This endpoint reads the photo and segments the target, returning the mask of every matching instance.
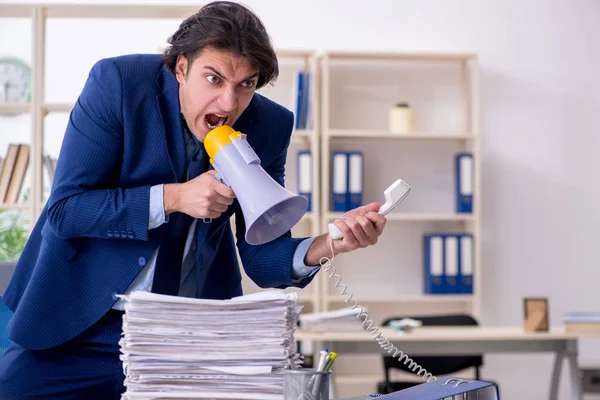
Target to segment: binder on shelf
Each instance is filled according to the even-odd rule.
[[[294,125],[295,129],[304,129],[300,126],[302,125],[303,103],[303,92],[304,76],[303,71],[298,71],[296,75],[295,83],[296,89],[294,100],[294,111],[295,109],[294,118]]]
[[[302,105],[303,103],[302,124],[302,129],[312,129],[312,118],[313,118],[311,110],[312,110],[310,99],[311,95],[312,81],[311,73],[307,72],[304,72],[303,88]]]
[[[308,212],[312,211],[312,156],[311,151],[303,150],[298,152],[297,161],[297,174],[298,190],[298,194],[307,198],[308,202]]]
[[[429,294],[444,294],[444,236],[441,234],[424,234],[423,255],[424,264],[423,268],[424,272],[424,293]]]
[[[344,151],[334,151],[332,159],[332,178],[333,182],[332,186],[333,208],[333,212],[343,212],[347,211],[347,206],[349,203],[348,180],[348,154]]]
[[[460,293],[459,280],[459,235],[451,234],[444,235],[444,259],[443,278],[442,282],[443,292],[449,294],[455,294]]]
[[[473,157],[472,153],[458,153],[455,157],[455,180],[456,202],[456,213],[473,213],[473,202],[474,184]]]
[[[309,72],[300,70],[296,74],[295,83],[296,91],[293,96],[294,104],[293,109],[295,110],[294,117],[295,118],[294,125],[295,129],[310,129],[312,121],[312,116],[310,110],[311,77]]]
[[[358,207],[362,205],[364,180],[364,157],[362,152],[356,151],[348,152],[349,160],[349,183],[348,187],[349,193],[349,203],[347,206],[347,211]]]
[[[459,246],[459,283],[460,293],[465,294],[473,294],[473,285],[474,263],[473,240],[473,234],[462,234],[459,238],[460,245]]]

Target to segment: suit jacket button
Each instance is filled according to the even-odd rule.
[[[139,265],[141,266],[145,266],[147,261],[145,257],[139,257],[138,262]]]
[[[107,237],[112,238],[113,236],[113,232],[111,231],[107,231]]]
[[[121,231],[120,236],[121,234],[121,238],[127,238],[128,236],[126,231]]]
[[[130,239],[134,239],[135,237],[134,233],[132,232],[128,232],[127,237]]]
[[[120,238],[121,236],[119,232],[120,231],[114,231],[113,233],[113,237],[116,238]]]
[[[117,301],[120,299],[117,297],[117,293],[116,291],[112,293],[111,296],[113,300]]]

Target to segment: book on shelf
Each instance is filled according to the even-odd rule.
[[[10,143],[0,171],[0,204],[14,205],[18,202],[22,190],[30,160],[30,154],[31,148],[28,144]]]
[[[0,204],[7,205],[14,205],[20,203],[24,197],[25,193],[24,183],[25,183],[31,162],[31,147],[29,144],[15,143],[10,143],[5,156],[0,160]],[[48,155],[44,155],[42,162],[45,170],[48,175],[49,182],[52,182],[56,165],[56,159]]]
[[[18,151],[16,159],[15,159],[11,173],[11,177],[4,198],[4,204],[17,204],[20,195],[22,190],[30,159],[30,146],[25,144],[20,144],[18,147]]]
[[[568,312],[563,315],[563,321],[566,333],[599,334],[600,332],[600,312]]]

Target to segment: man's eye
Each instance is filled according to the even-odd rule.
[[[207,75],[206,78],[210,83],[218,83],[220,82],[220,78],[214,75]]]
[[[253,88],[255,84],[255,82],[253,81],[245,81],[244,83],[243,81],[241,85],[245,88]]]

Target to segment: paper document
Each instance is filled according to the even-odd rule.
[[[299,318],[300,325],[304,330],[311,331],[362,331],[365,329],[365,325],[363,324],[364,316],[360,316],[361,311],[366,314],[369,310],[365,307],[355,307],[357,308],[348,307],[341,309],[323,312],[302,314]]]
[[[123,335],[120,341],[121,359],[124,367],[126,392],[122,396],[122,400],[181,399],[242,399],[283,400],[284,370],[298,368],[302,363],[293,337],[302,307],[298,306],[296,293],[287,293],[280,290],[272,290],[227,300],[211,300],[162,295],[145,292],[135,292],[127,296],[119,296],[124,300]]]

